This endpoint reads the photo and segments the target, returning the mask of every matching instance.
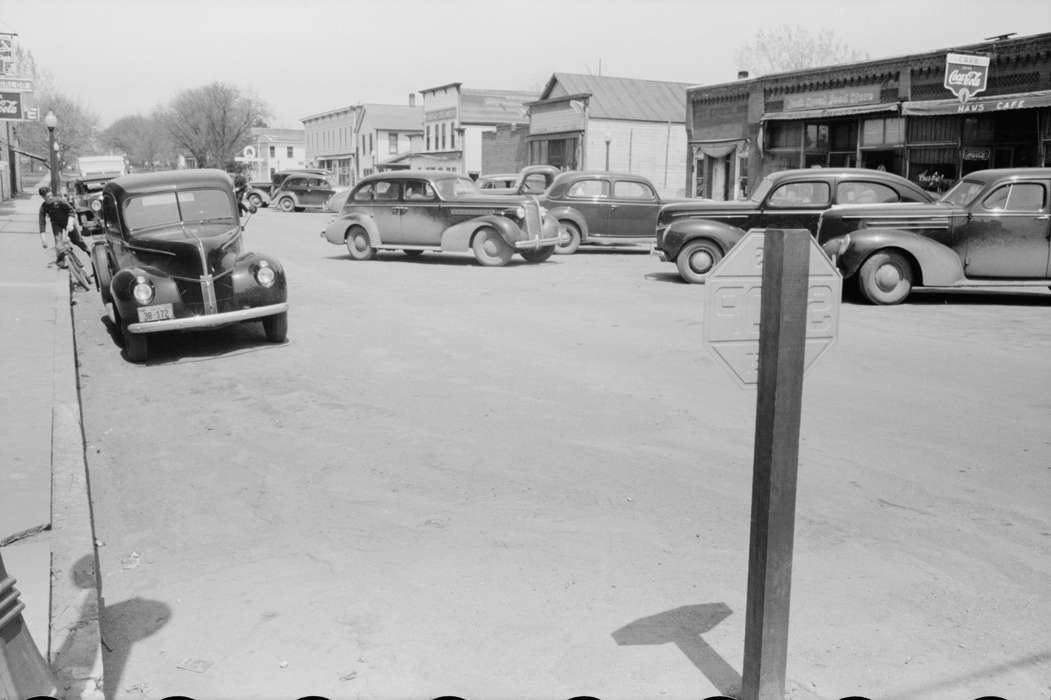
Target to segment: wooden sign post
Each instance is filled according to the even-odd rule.
[[[784,700],[800,423],[808,302],[808,278],[811,238],[806,230],[767,231],[763,252],[757,399],[754,457],[742,700]]]

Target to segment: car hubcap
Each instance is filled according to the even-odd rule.
[[[711,268],[713,264],[713,256],[708,250],[701,250],[694,253],[690,259],[690,265],[691,269],[700,274],[707,273]]]
[[[875,277],[876,284],[881,291],[888,292],[894,291],[902,282],[902,275],[900,270],[895,265],[887,264],[881,266],[877,271]]]
[[[365,252],[367,248],[367,244],[365,240],[362,236],[356,236],[353,241],[353,244],[356,251],[361,252]]]
[[[496,257],[500,254],[500,247],[496,241],[492,238],[488,238],[483,244],[483,250],[487,256]]]

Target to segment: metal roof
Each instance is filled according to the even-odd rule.
[[[359,116],[356,127],[360,129],[362,124],[367,120],[373,129],[396,131],[422,131],[424,114],[422,106],[393,105],[387,104],[364,103],[359,106]]]
[[[695,84],[555,72],[540,96],[541,101],[573,95],[590,95],[588,113],[591,118],[685,123],[686,101],[686,89]]]

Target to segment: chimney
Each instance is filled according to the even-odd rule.
[[[409,96],[409,106],[414,108],[415,104],[415,93],[410,93]]]
[[[737,74],[737,79],[748,79],[750,73],[746,70],[739,70]]]

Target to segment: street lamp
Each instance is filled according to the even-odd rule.
[[[45,126],[47,127],[49,135],[49,159],[51,190],[53,194],[57,196],[59,192],[58,152],[58,147],[55,141],[55,130],[58,120],[53,111],[50,109],[44,119]]]
[[[605,170],[608,171],[610,170],[610,151],[611,137],[607,134],[605,137]]]

